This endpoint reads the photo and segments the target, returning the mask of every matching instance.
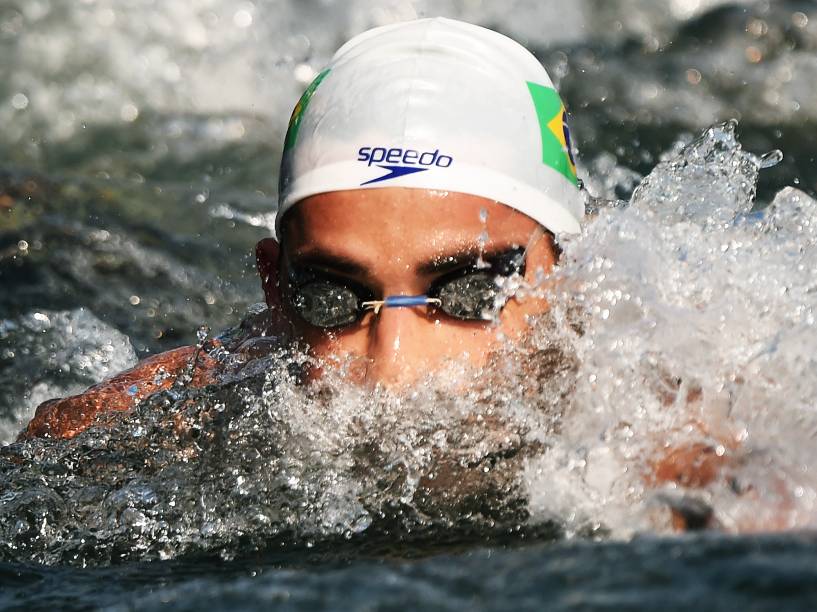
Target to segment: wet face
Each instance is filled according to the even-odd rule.
[[[378,301],[386,296],[427,294],[442,279],[451,278],[475,264],[480,256],[489,263],[528,248],[524,270],[525,280],[532,285],[553,267],[556,257],[551,238],[530,218],[501,204],[471,195],[414,189],[388,188],[319,194],[303,200],[286,215],[282,229],[284,239],[281,248],[270,238],[258,244],[259,265],[268,305],[281,308],[300,337],[327,368],[334,363],[351,363],[351,376],[362,383],[406,384],[452,360],[480,367],[505,338],[518,341],[527,329],[529,317],[549,308],[544,298],[511,299],[499,313],[498,321],[467,321],[452,317],[433,304],[416,307],[369,310],[352,323],[328,329],[309,324],[292,305],[292,294],[287,280],[292,270],[325,278],[358,288]]]

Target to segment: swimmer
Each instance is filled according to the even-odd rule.
[[[546,298],[499,300],[496,278],[518,275],[534,286],[549,274],[560,256],[555,236],[579,232],[584,216],[564,106],[545,69],[524,47],[495,31],[436,17],[377,28],[360,35],[343,46],[303,93],[290,119],[281,166],[276,238],[263,239],[255,249],[266,304],[266,333],[304,343],[322,365],[352,360],[351,376],[359,384],[405,386],[454,359],[480,368],[504,340],[522,341],[530,319],[549,310]],[[214,381],[220,364],[209,352],[190,347],[155,356],[82,394],[42,404],[20,437],[71,438],[91,426],[102,413],[129,410],[149,394],[169,387],[195,357],[196,367],[188,383],[197,387]],[[721,456],[672,449],[655,467],[656,482],[702,483],[717,471]]]

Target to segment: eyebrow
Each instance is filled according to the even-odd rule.
[[[338,255],[316,251],[318,252],[309,252],[302,255],[296,254],[291,257],[291,263],[296,266],[301,267],[311,267],[320,268],[346,275],[359,277],[366,276],[368,272],[368,268],[350,258]]]
[[[417,266],[416,271],[421,274],[428,275],[440,274],[475,264],[481,258],[486,261],[490,261],[519,248],[517,244],[499,248],[494,248],[488,251],[475,248],[468,249],[449,254],[436,256],[430,260]],[[361,278],[369,275],[370,271],[368,267],[359,263],[352,259],[341,255],[318,251],[314,251],[301,254],[294,254],[291,258],[292,265],[299,267],[313,267],[348,276]]]
[[[466,266],[475,264],[480,257],[484,260],[489,261],[519,248],[518,246],[511,245],[501,248],[495,248],[488,251],[482,250],[475,248],[446,255],[438,256],[429,261],[418,266],[417,271],[423,274],[438,274],[450,271]]]

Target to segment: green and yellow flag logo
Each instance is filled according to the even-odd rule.
[[[542,146],[542,162],[559,172],[575,185],[578,184],[576,168],[571,149],[570,135],[565,118],[565,109],[558,94],[554,89],[532,82],[527,82],[528,87],[536,110],[541,132]]]
[[[295,107],[290,118],[284,144],[284,151],[289,150],[295,145],[302,118],[311,99],[320,84],[330,71],[328,68],[320,72],[310,84],[303,93]]]

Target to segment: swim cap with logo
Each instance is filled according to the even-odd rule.
[[[280,233],[281,218],[294,204],[311,195],[342,190],[402,187],[460,192],[492,199],[526,214],[553,232],[577,233],[585,210],[579,192],[563,105],[545,69],[527,49],[503,35],[481,27],[445,18],[432,18],[379,27],[359,35],[342,46],[305,91],[292,114],[285,142],[281,171],[276,230]]]

